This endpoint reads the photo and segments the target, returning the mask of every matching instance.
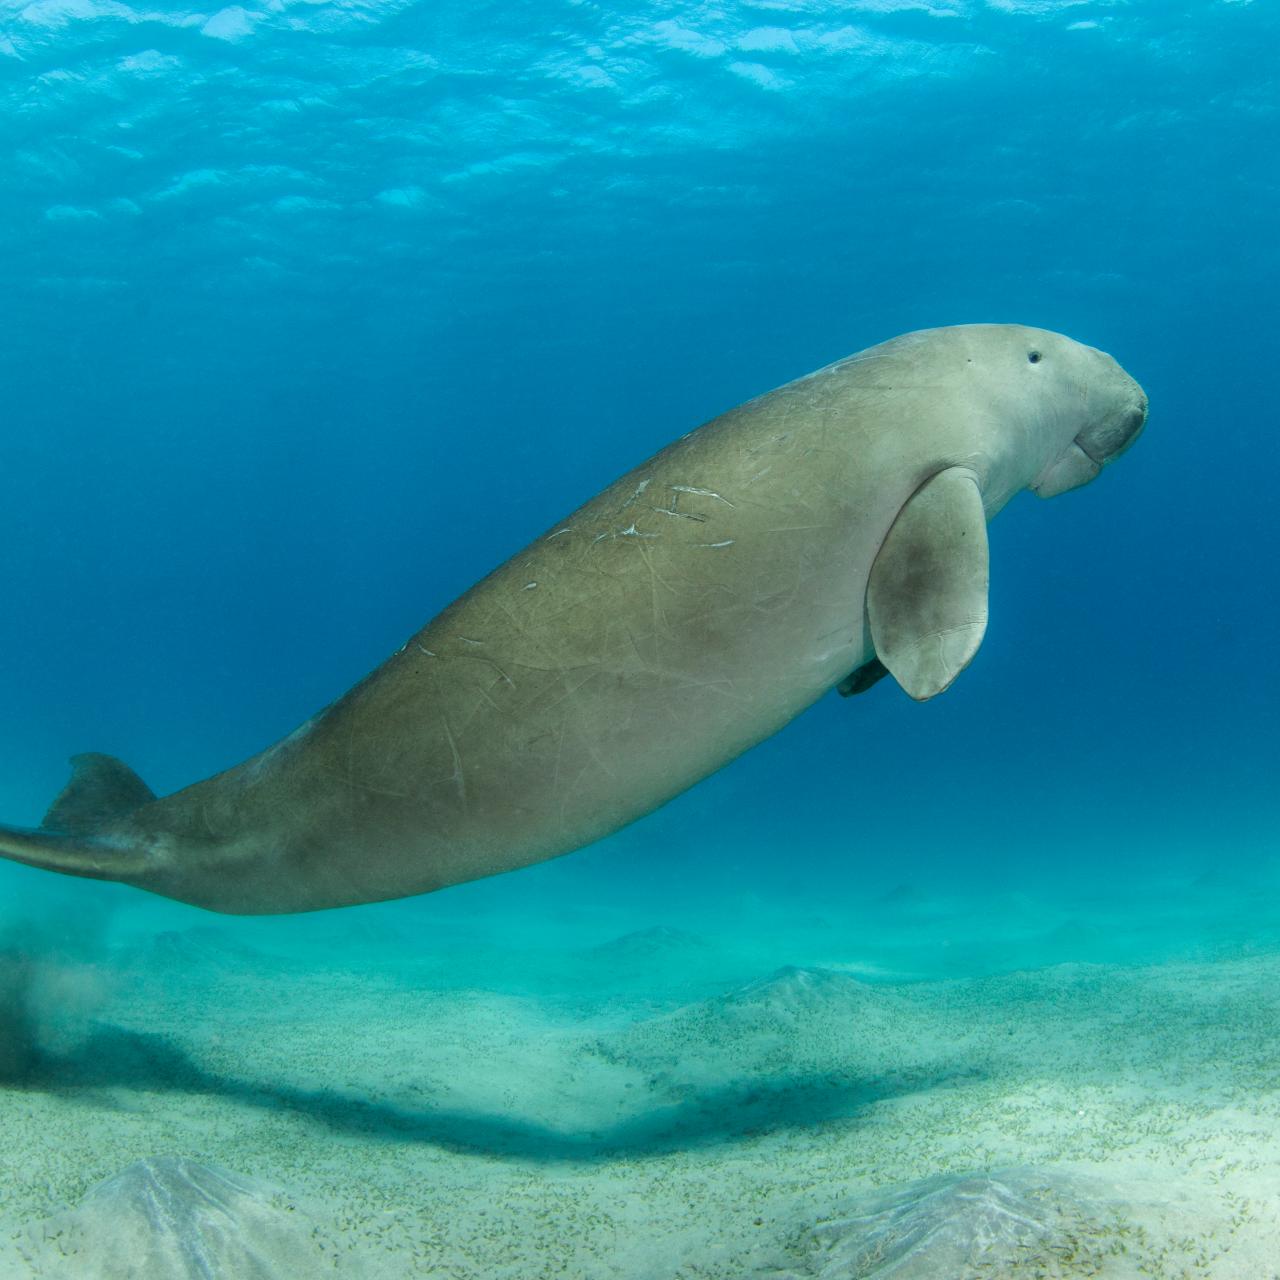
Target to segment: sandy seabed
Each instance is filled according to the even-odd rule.
[[[7,922],[0,968],[0,1277],[81,1280],[274,1280],[286,1277],[643,1280],[956,1280],[992,1276],[1280,1277],[1280,933],[1255,919],[1260,888],[1201,880],[1147,891],[1139,914],[1132,895],[932,895],[909,885],[837,908],[757,902],[654,918],[583,900],[531,921],[519,908],[519,886],[484,911],[441,895],[424,906],[336,913],[288,923],[203,917],[129,894],[57,931],[37,926],[31,904]]]

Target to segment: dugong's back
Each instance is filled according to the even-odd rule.
[[[398,896],[525,865],[588,843],[650,811],[780,728],[863,660],[861,601],[866,575],[856,552],[874,525],[882,532],[915,483],[909,475],[897,486],[857,483],[858,467],[833,442],[858,430],[857,367],[847,362],[749,403],[676,442],[556,525],[442,612],[375,673],[287,742],[206,786],[229,805],[221,819],[224,838],[264,801],[248,824],[259,831],[288,792],[283,825],[310,828],[295,857],[337,845],[359,852],[332,887],[341,900]],[[418,847],[421,858],[375,857],[369,842],[381,836],[389,851]]]
[[[373,674],[289,738],[243,765],[161,800],[118,802],[119,777],[105,778],[93,757],[50,813],[63,833],[5,833],[0,848],[12,857],[82,874],[111,876],[215,909],[249,912],[302,910],[419,893],[569,852],[653,809],[779,728],[875,653],[864,610],[872,564],[900,512],[931,476],[957,467],[983,481],[986,423],[1018,400],[1027,341],[1065,343],[1063,360],[1091,350],[1052,335],[1007,325],[909,334],[749,402],[676,442],[560,522],[441,613]],[[1017,350],[1014,380],[977,381],[971,367],[994,343]]]

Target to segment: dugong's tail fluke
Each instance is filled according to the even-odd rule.
[[[115,880],[132,876],[147,866],[147,854],[115,840],[106,830],[112,821],[156,798],[150,788],[124,763],[108,755],[92,753],[72,757],[72,776],[46,814],[39,829],[33,830],[0,826],[0,856],[24,864],[84,877]]]
[[[50,807],[41,824],[41,830],[60,833],[96,833],[110,821],[120,818],[156,798],[151,789],[130,767],[114,757],[99,753],[86,753],[71,757],[72,776]]]
[[[134,878],[149,867],[149,861],[143,852],[120,846],[108,839],[89,836],[66,836],[42,831],[0,826],[0,857],[23,864],[76,876],[115,881]]]

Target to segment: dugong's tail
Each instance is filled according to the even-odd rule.
[[[111,880],[128,879],[146,868],[149,860],[146,851],[126,844],[109,834],[110,824],[155,798],[153,791],[126,765],[109,755],[93,753],[72,757],[73,775],[48,811],[38,829],[32,830],[0,826],[0,857],[36,867],[84,877]]]

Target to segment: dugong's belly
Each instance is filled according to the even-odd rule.
[[[783,726],[871,655],[863,608],[871,563],[898,509],[928,474],[924,461],[906,466],[874,416],[838,388],[838,365],[704,425],[629,473],[479,583],[404,645],[390,660],[297,734],[228,775],[189,805],[220,846],[245,872],[235,897],[259,910],[293,910],[414,894],[533,863],[581,847],[654,809]]]
[[[691,437],[624,478],[472,589],[310,728],[304,756],[312,769],[322,759],[328,798],[314,810],[324,818],[297,854],[309,860],[307,883],[316,883],[316,859],[332,862],[347,901],[355,890],[371,898],[420,892],[556,856],[599,838],[657,807],[782,727],[868,656],[862,606],[871,559],[901,497],[888,490],[859,506],[857,487],[817,470],[807,483],[790,458],[790,487],[767,483],[771,461],[739,448],[731,465],[699,466]]]
[[[380,826],[395,846],[420,850],[419,859],[392,858],[395,893],[415,892],[535,862],[579,847],[650,811],[782,727],[862,660],[861,575],[850,551],[815,558],[797,534],[754,535],[740,528],[738,538],[657,546],[637,533],[597,540],[598,530],[554,535],[543,551],[505,568],[423,630],[321,727],[336,752],[357,741],[350,775],[334,770],[348,796],[352,838],[366,843]],[[761,565],[752,542],[771,535],[776,545]],[[380,817],[370,823],[371,799]]]

